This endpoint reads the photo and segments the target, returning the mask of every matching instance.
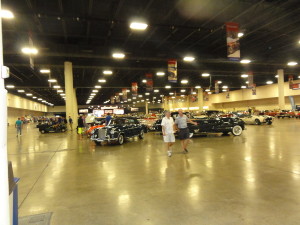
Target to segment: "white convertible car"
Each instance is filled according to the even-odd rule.
[[[260,125],[264,123],[268,124],[266,125],[271,125],[273,121],[273,117],[264,115],[246,115],[239,118],[245,122],[245,124],[249,124]]]

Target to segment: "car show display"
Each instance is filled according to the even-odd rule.
[[[61,123],[61,124],[50,125],[48,124],[42,124],[38,126],[39,131],[43,134],[46,133],[56,133],[63,132],[67,131],[67,129],[66,125]]]
[[[264,124],[271,125],[273,121],[273,117],[265,115],[246,115],[238,117],[243,121],[246,123],[244,124],[250,124],[259,125]]]

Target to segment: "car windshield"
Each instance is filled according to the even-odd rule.
[[[112,119],[112,120],[110,124],[111,125],[124,125],[125,123],[125,119],[117,118],[119,119]]]

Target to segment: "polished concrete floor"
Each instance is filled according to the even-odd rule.
[[[295,225],[300,223],[300,150],[298,140],[300,136],[300,120],[293,119],[275,120],[273,126],[247,126],[247,130],[240,137],[213,135],[193,138],[187,155],[181,153],[179,141],[174,148],[175,154],[169,159],[165,153],[161,136],[149,132],[143,140],[134,139],[121,146],[95,146],[89,139],[79,140],[76,134],[70,131],[63,134],[40,134],[33,125],[26,125],[22,137],[17,138],[13,127],[8,127],[8,141],[9,159],[12,161],[15,175],[21,178],[19,185],[19,215],[23,216],[53,211],[51,225],[200,225],[239,225],[243,224],[264,225]]]

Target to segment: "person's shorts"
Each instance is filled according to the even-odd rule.
[[[182,128],[184,129],[180,129],[179,128],[178,137],[180,140],[184,140],[189,139],[190,133],[188,128]]]
[[[78,127],[78,134],[82,134],[83,132],[83,128],[82,127]]]
[[[174,134],[165,134],[167,135],[163,136],[164,142],[168,143],[173,142],[175,142],[175,138]]]

